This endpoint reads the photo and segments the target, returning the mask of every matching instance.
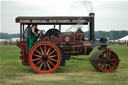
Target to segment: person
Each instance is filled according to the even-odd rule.
[[[35,24],[33,24],[31,28],[30,34],[28,38],[28,50],[30,51],[32,47],[37,40],[38,36],[38,31],[40,30],[37,29],[37,25]]]
[[[25,40],[28,41],[28,38],[30,34],[31,28],[30,26],[32,25],[30,24],[29,23],[24,32],[24,34]]]

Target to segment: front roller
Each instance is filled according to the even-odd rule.
[[[57,46],[49,42],[40,42],[34,45],[29,53],[29,63],[32,69],[36,72],[42,74],[53,73],[51,72],[57,71],[55,70],[59,67],[61,60],[61,55],[60,51]]]
[[[107,50],[96,50],[92,55],[90,59],[91,63],[95,69],[96,68],[98,71],[105,72],[114,72],[117,68],[119,64],[119,59],[115,52],[114,52],[109,49],[105,49]]]

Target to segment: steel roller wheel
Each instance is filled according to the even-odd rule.
[[[34,45],[29,53],[29,63],[33,70],[38,73],[42,74],[51,73],[55,71],[59,66],[61,61],[61,55],[60,51],[57,46],[49,42],[40,42]]]
[[[90,60],[92,65],[93,65],[93,67],[102,72],[114,72],[117,68],[119,64],[119,59],[117,55],[112,51],[111,50],[108,57],[108,55],[106,51],[107,50],[98,50],[96,51],[92,54],[92,55]]]

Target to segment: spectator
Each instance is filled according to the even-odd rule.
[[[40,30],[37,29],[37,25],[35,24],[33,24],[31,28],[30,33],[28,40],[28,45],[29,43],[28,48],[29,52],[30,51],[32,47],[37,40],[38,36],[38,31]]]
[[[31,24],[28,24],[28,25],[25,30],[24,33],[25,40],[27,41],[31,31],[31,26],[30,28]]]

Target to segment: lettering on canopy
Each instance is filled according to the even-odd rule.
[[[88,23],[90,21],[86,20],[82,20],[72,19],[73,20],[69,19],[71,20],[20,20],[17,22],[24,23]]]

